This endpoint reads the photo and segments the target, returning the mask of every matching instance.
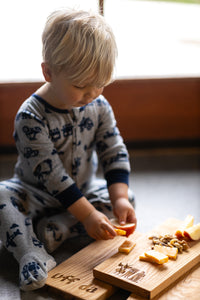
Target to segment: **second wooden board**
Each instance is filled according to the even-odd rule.
[[[159,265],[139,260],[139,256],[145,251],[150,249],[152,245],[152,241],[148,239],[148,235],[143,235],[138,239],[137,239],[135,247],[130,254],[117,253],[93,269],[93,273],[95,277],[110,284],[120,287],[143,297],[151,299],[160,293],[189,270],[200,262],[200,242],[190,242],[189,245],[190,246],[189,250],[179,254],[176,261],[170,260],[166,263],[162,265]],[[174,221],[172,228],[175,227]],[[170,233],[168,231],[163,233]]]

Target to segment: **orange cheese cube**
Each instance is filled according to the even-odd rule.
[[[136,244],[133,242],[129,240],[125,240],[122,244],[118,249],[118,251],[124,253],[128,254],[135,246]]]
[[[125,236],[126,235],[126,231],[124,230],[114,228],[114,231],[118,234],[116,235],[120,235]]]

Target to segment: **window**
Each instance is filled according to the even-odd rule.
[[[104,14],[106,18],[110,23],[116,36],[119,52],[119,56],[117,66],[117,76],[122,78],[151,77],[169,77],[200,76],[200,61],[199,56],[200,50],[200,0],[192,1],[187,0],[184,2],[194,2],[192,4],[175,1],[145,1],[123,0],[104,0]]]
[[[183,3],[172,2],[121,0],[104,0],[104,15],[112,27],[116,36],[119,52],[116,70],[116,78],[132,78],[165,77],[200,76],[200,62],[199,58],[200,46],[200,5]],[[0,82],[23,81],[38,81],[43,80],[40,65],[41,59],[41,34],[46,19],[50,12],[61,7],[70,6],[86,9],[98,10],[99,0],[89,0],[44,0],[40,1],[14,0],[2,0],[0,3],[0,18],[1,38],[0,61]],[[198,4],[200,1],[196,0]]]
[[[1,37],[0,60],[0,81],[38,81],[43,80],[40,64],[42,60],[41,51],[42,51],[41,38],[42,32],[47,16],[56,9],[64,7],[73,7],[83,9],[91,9],[97,11],[98,9],[98,0],[86,0],[82,1],[78,0],[37,0],[33,1],[21,0],[16,1],[14,0],[2,0],[0,3],[0,19]]]

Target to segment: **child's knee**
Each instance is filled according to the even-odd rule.
[[[5,209],[9,211],[16,210],[17,210],[22,213],[27,215],[29,213],[28,208],[28,204],[27,200],[26,193],[22,191],[16,187],[15,186],[11,186],[7,181],[2,181],[4,182],[0,182],[0,211]]]
[[[5,208],[7,203],[7,199],[9,198],[9,192],[6,187],[6,184],[4,182],[0,182],[0,212]]]

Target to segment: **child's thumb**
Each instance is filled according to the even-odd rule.
[[[126,215],[121,215],[119,218],[119,224],[121,225],[125,225],[126,223]]]

